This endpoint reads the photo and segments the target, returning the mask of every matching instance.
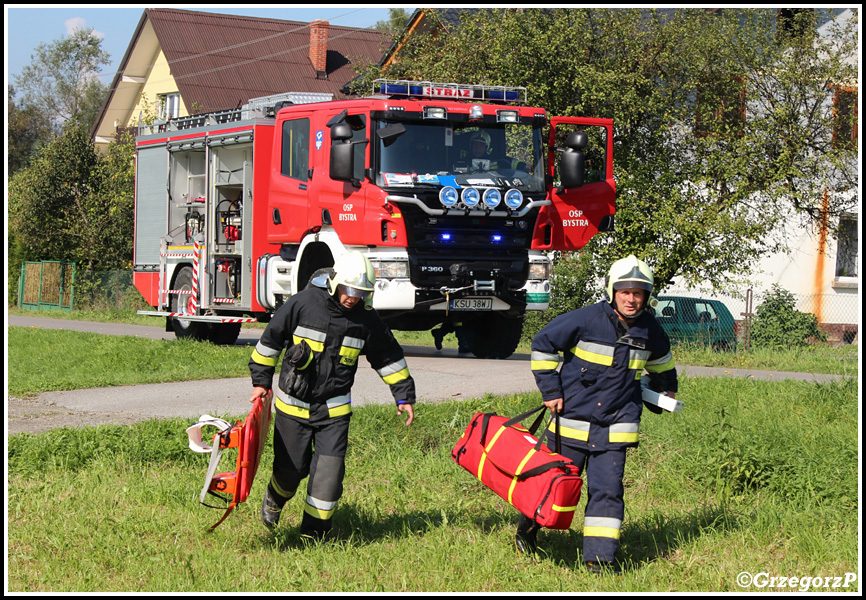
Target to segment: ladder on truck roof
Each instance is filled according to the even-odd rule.
[[[138,135],[182,130],[221,124],[257,118],[274,118],[280,108],[295,104],[303,104],[333,101],[333,94],[327,93],[297,92],[284,92],[278,94],[250,99],[247,104],[232,109],[216,111],[171,119],[167,121],[156,121],[152,124],[141,124],[138,128]]]

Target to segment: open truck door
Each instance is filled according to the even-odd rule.
[[[613,231],[613,219],[615,212],[615,184],[613,176],[613,140],[611,119],[553,117],[550,128],[548,165],[550,205],[541,209],[532,240],[532,249],[572,251],[582,249],[597,232]]]

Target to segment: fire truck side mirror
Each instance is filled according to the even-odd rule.
[[[347,123],[341,122],[331,126],[331,137],[332,141],[341,141],[350,140],[352,137],[352,129]]]
[[[350,141],[352,137],[352,128],[345,121],[347,111],[344,111],[331,119],[327,124],[330,130],[331,146],[329,171],[331,179],[341,181],[351,181],[354,177],[354,156],[353,147]]]
[[[565,148],[561,149],[560,170],[561,186],[566,189],[581,187],[584,181],[585,167],[585,154],[583,150],[586,146],[588,141],[587,133],[581,131],[577,131],[569,134],[565,142]]]
[[[331,146],[330,161],[330,178],[335,180],[344,181],[351,181],[354,176],[354,155],[352,143],[340,142],[334,141]]]
[[[370,143],[368,139],[351,141],[353,134],[351,126],[345,122],[339,121],[328,124],[331,131],[331,146],[329,170],[331,179],[335,180],[352,182],[356,187],[360,186],[359,180],[355,177],[355,158],[354,145]]]
[[[355,163],[356,155],[354,149],[355,145],[370,143],[368,139],[363,140],[347,141],[332,141],[330,157],[330,178],[339,181],[351,181],[357,188],[360,184],[359,179],[356,178],[355,167]]]

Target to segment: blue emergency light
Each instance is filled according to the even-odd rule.
[[[520,190],[514,189],[510,189],[505,193],[504,201],[507,207],[512,210],[519,208],[523,201],[523,195]]]
[[[501,89],[491,89],[486,91],[486,98],[495,101],[518,102],[520,101],[519,91],[515,90]]]
[[[483,195],[483,200],[486,206],[490,209],[494,209],[498,207],[501,201],[502,197],[501,193],[497,189],[493,188],[488,188]]]
[[[421,96],[423,92],[423,88],[419,85],[410,85],[393,82],[387,82],[381,84],[379,89],[380,93],[388,95],[419,96]]]
[[[449,208],[453,207],[458,202],[459,196],[457,190],[453,187],[449,186],[445,186],[440,190],[439,195],[440,202],[444,207]]]
[[[468,187],[463,189],[461,196],[461,199],[464,205],[468,208],[475,208],[479,203],[481,197],[479,191],[472,187]]]

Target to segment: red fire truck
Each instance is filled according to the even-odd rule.
[[[289,93],[253,100],[241,109],[174,120],[168,124],[148,126],[136,139],[134,278],[137,287],[153,310],[142,313],[165,317],[167,330],[180,336],[234,344],[243,322],[266,322],[282,303],[349,250],[362,250],[375,266],[377,279],[374,306],[393,330],[426,330],[444,322],[460,323],[471,351],[478,357],[503,358],[512,354],[520,338],[524,313],[549,307],[551,250],[580,250],[596,232],[612,230],[615,207],[611,119],[549,118],[544,108],[526,107],[526,88],[377,80],[371,97],[334,101],[323,95]]]

